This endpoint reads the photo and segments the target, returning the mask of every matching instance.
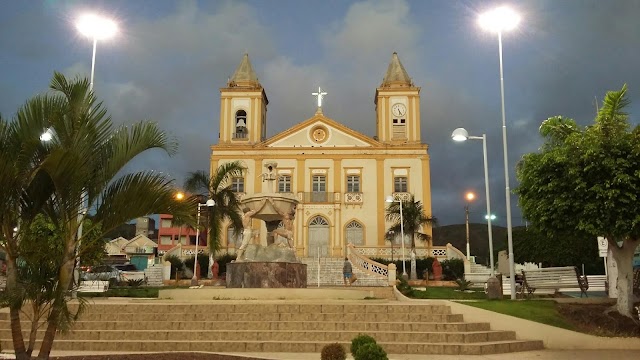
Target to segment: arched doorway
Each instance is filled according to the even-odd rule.
[[[345,234],[346,244],[350,243],[356,246],[360,246],[364,244],[364,231],[362,224],[355,220],[353,220],[346,225],[345,230]]]
[[[323,216],[316,216],[311,219],[308,228],[308,256],[311,257],[328,257],[330,253],[329,251],[330,237],[330,230],[328,221]]]

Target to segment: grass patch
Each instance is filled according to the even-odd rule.
[[[429,287],[425,290],[420,290],[412,289],[408,296],[408,297],[412,298],[421,299],[444,299],[467,300],[471,300],[486,299],[486,295],[483,290],[475,290],[472,292],[455,291],[455,288],[441,287]]]
[[[565,320],[563,316],[558,311],[556,302],[552,301],[538,300],[484,300],[486,301],[466,302],[463,304],[512,316],[537,322],[570,330],[576,330],[574,326]]]

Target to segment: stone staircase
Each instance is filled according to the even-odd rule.
[[[517,340],[514,332],[491,330],[489,323],[465,323],[461,314],[451,314],[451,308],[445,305],[363,301],[355,302],[295,303],[278,301],[219,301],[204,303],[186,303],[151,301],[124,301],[120,303],[109,300],[90,304],[70,333],[56,335],[53,351],[188,352],[274,352],[319,353],[326,344],[337,342],[348,348],[352,339],[360,334],[370,334],[389,354],[449,354],[453,355],[502,353],[543,349],[542,341]],[[0,314],[0,341],[3,351],[12,349],[11,333],[9,327],[8,313],[5,308]],[[23,329],[26,335],[27,323],[23,322]],[[40,337],[35,346],[40,347]]]
[[[301,261],[307,265],[307,287],[311,287],[318,286],[318,265],[320,269],[320,286],[337,286],[344,285],[342,269],[343,270],[344,258],[319,258],[321,259],[308,257],[306,258],[301,258]],[[361,269],[352,262],[352,269],[358,280],[351,285],[355,286],[389,286],[387,278]]]
[[[471,281],[475,286],[483,286],[489,278],[491,271],[489,267],[471,262],[470,265],[470,272],[464,274],[467,281]]]

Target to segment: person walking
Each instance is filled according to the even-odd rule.
[[[355,280],[354,276],[353,278],[352,266],[348,258],[345,258],[345,261],[343,267],[343,275],[344,285],[346,286],[350,286]]]

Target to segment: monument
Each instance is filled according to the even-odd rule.
[[[293,228],[298,200],[291,193],[276,193],[275,188],[277,163],[265,163],[266,172],[261,175],[262,181],[267,183],[266,192],[246,196],[241,202],[243,227],[242,236],[242,242],[234,262],[227,264],[226,284],[228,288],[305,288],[307,279],[306,272],[306,265],[296,258],[294,232]],[[250,242],[255,239],[259,239],[259,230],[252,229],[252,219],[264,220],[267,231],[266,246]],[[284,241],[276,242],[278,236],[282,237]]]

